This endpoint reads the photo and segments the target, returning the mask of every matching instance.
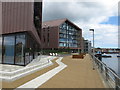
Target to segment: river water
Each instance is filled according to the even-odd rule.
[[[115,71],[118,75],[120,78],[120,56],[118,59],[117,54],[108,54],[106,55],[111,55],[113,57],[109,58],[102,58],[102,61],[109,67]]]

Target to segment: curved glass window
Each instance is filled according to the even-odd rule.
[[[2,35],[0,38],[0,63],[2,63]]]
[[[15,36],[5,36],[4,39],[3,53],[3,60],[4,58],[3,63],[11,64],[14,64],[14,48],[15,40]]]
[[[25,35],[17,35],[16,38],[16,45],[15,43],[16,49],[16,53],[15,60],[15,64],[24,65],[24,54],[25,40]]]

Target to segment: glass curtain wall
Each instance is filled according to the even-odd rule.
[[[17,35],[16,38],[16,45],[15,43],[16,49],[15,62],[15,64],[24,65],[24,55],[25,41],[25,35]]]
[[[62,47],[67,47],[67,23],[65,23],[61,25],[60,28],[60,32],[59,37],[60,35],[59,40],[59,46]]]
[[[0,63],[2,63],[2,36],[0,36]]]
[[[30,57],[31,50],[32,50],[30,41],[33,41],[29,39],[31,39],[29,35],[27,35],[27,49],[25,53],[25,64],[28,64],[30,62],[31,56]]]
[[[27,51],[25,53],[25,64],[27,64],[31,62],[35,57],[37,57],[36,53],[37,49],[35,48],[37,48],[37,44],[36,44],[35,40],[32,39],[31,36],[27,35],[27,43],[26,48],[27,46]],[[31,41],[32,41],[32,42],[31,43]]]
[[[7,64],[23,65],[26,65],[32,61],[34,57],[38,57],[37,56],[36,50],[37,51],[39,46],[28,34],[22,33],[18,33],[20,34],[17,34],[5,35],[1,37],[0,35],[0,63]]]
[[[10,64],[14,64],[14,53],[15,49],[14,51],[15,45],[15,36],[5,36],[4,38],[4,42],[3,46],[4,44],[3,49],[3,63]]]
[[[10,35],[5,35],[1,37],[0,38],[0,54],[1,52],[0,57],[0,63],[9,64],[26,65],[24,63],[24,54],[25,50],[24,52],[25,44],[25,34],[14,34]],[[3,59],[2,57],[3,54]],[[3,42],[3,46],[2,44]]]
[[[76,29],[68,23],[66,22],[60,26],[59,40],[59,46],[62,47],[69,47],[67,48],[72,47],[78,47],[80,42],[79,43],[80,39],[80,34],[79,30]]]

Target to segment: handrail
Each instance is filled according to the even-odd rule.
[[[116,76],[116,73],[115,73],[104,63],[94,56],[95,59],[99,61],[98,62],[102,63],[104,67],[108,68],[109,71],[115,76],[120,79],[120,78],[117,74]]]
[[[105,78],[105,81],[109,83],[110,85],[110,81],[112,83],[114,83],[114,86],[111,87],[116,89],[114,90],[119,90],[120,88],[120,77],[114,72],[104,63],[101,61],[96,57],[92,54],[90,54],[92,58],[93,62],[95,62],[95,65],[99,66],[97,67],[100,68],[101,74],[104,74]],[[110,79],[114,81],[112,82],[110,80]],[[113,78],[114,78],[114,79],[113,80]]]

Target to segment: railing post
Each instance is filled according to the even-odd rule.
[[[108,69],[109,68],[105,67],[105,71],[106,81],[108,81]]]
[[[100,64],[101,74],[103,71],[103,67],[102,63]]]
[[[119,80],[115,75],[115,90],[119,90],[119,86],[118,88],[119,84]]]
[[[99,62],[95,56],[94,55],[95,64],[97,67],[98,68],[99,68],[101,64]]]
[[[95,70],[95,65],[96,61],[95,63],[95,57],[93,53],[93,70]]]
[[[96,60],[98,69],[100,68],[101,64],[101,62],[100,64],[98,60]]]

